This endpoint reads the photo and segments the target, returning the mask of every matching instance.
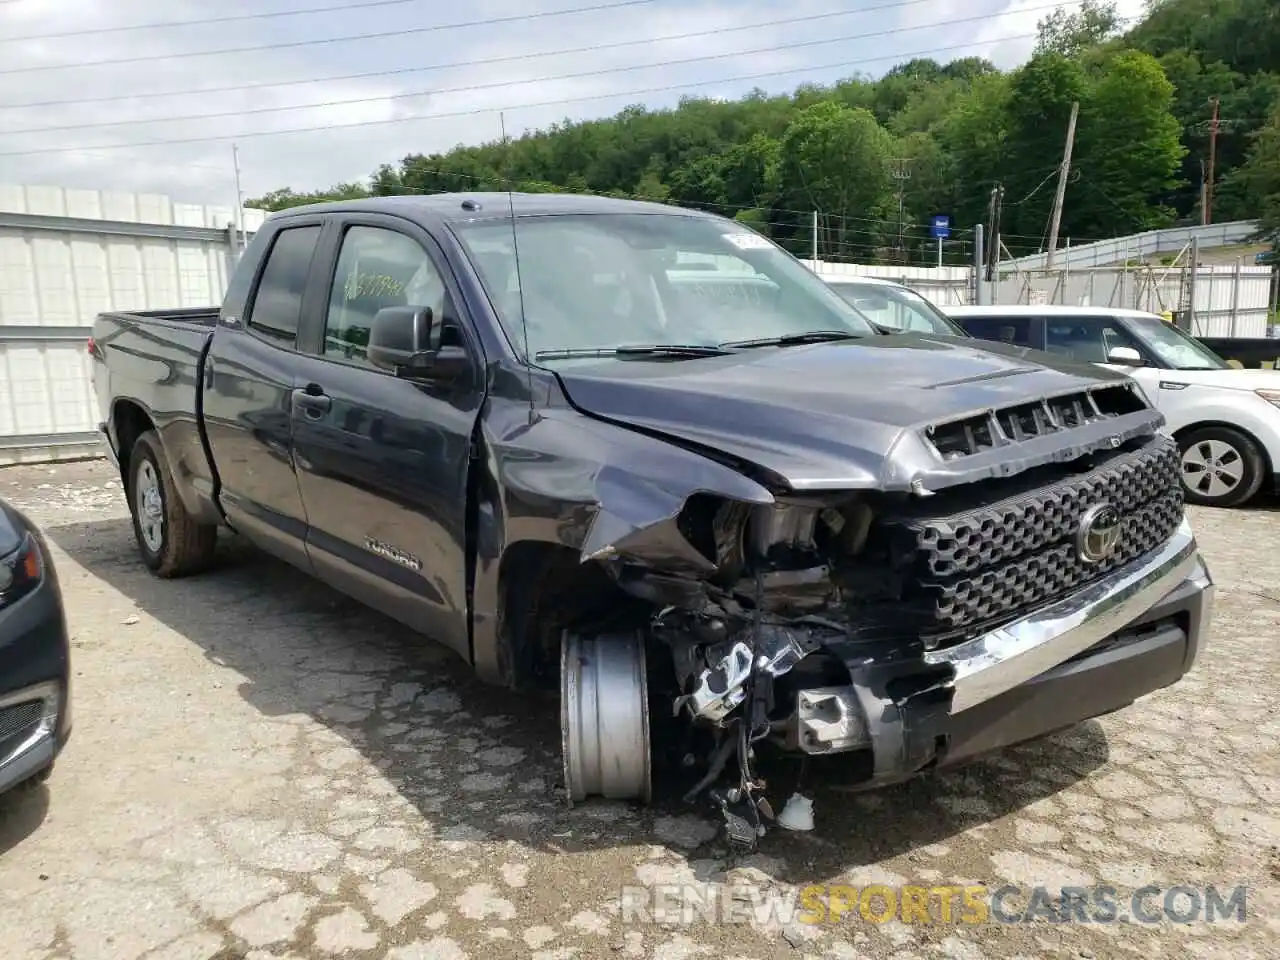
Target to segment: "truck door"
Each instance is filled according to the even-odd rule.
[[[321,221],[290,218],[286,227],[275,231],[256,277],[252,278],[242,317],[223,317],[216,329],[206,365],[201,408],[220,485],[220,500],[232,525],[256,545],[302,568],[311,569],[305,547],[306,517],[291,454],[291,399],[296,377],[298,333],[311,266],[321,237]]]
[[[309,349],[301,364],[292,408],[294,456],[308,521],[307,548],[317,576],[469,657],[465,555],[467,484],[472,434],[483,398],[482,353],[468,321],[450,268],[439,248],[426,231],[397,218],[354,214],[338,219],[318,309],[307,317]],[[470,381],[448,386],[409,381],[369,364],[364,349],[374,315],[385,306],[430,307],[442,342],[465,346],[474,362]]]

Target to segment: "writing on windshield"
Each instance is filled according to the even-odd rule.
[[[873,326],[814,274],[764,237],[720,220],[676,213],[565,215],[517,218],[515,244],[510,218],[469,221],[452,227],[473,263],[513,345],[523,353],[527,325],[528,355],[563,355],[566,351],[607,350],[631,344],[717,345],[729,341],[785,337],[820,330],[872,336]]]

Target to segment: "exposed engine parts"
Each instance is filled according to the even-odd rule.
[[[748,682],[756,672],[775,677],[783,675],[818,646],[808,637],[782,627],[766,627],[757,632],[748,630],[748,640],[734,640],[722,657],[717,651],[710,654],[707,661],[714,663],[701,671],[693,682],[691,692],[674,700],[676,714],[684,707],[695,717],[720,723],[744,701]]]
[[[615,797],[648,795],[650,720],[679,723],[682,731],[676,766],[692,775],[685,800],[708,799],[720,813],[730,841],[753,847],[769,823],[801,830],[812,827],[812,808],[793,783],[774,798],[790,797],[784,825],[770,807],[757,750],[800,759],[846,753],[858,786],[871,787],[918,773],[948,755],[956,669],[942,651],[1003,626],[1028,609],[1056,599],[1163,542],[1181,517],[1173,446],[1160,437],[1125,444],[1072,461],[1071,470],[1014,475],[985,487],[922,496],[868,492],[785,497],[763,505],[695,494],[678,514],[629,535],[627,548],[582,558],[600,564],[647,618],[632,634],[566,638],[564,646],[565,776],[571,802],[593,792]],[[1091,567],[1080,558],[1074,541],[1087,509],[1104,487],[1123,519],[1113,557]]]

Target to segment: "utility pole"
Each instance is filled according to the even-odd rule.
[[[1213,97],[1210,101],[1212,105],[1213,111],[1210,123],[1210,131],[1209,152],[1205,207],[1203,216],[1204,226],[1212,223],[1212,207],[1214,198],[1216,149],[1216,144],[1219,127],[1219,98]]]
[[[241,184],[240,168],[237,145],[232,143],[232,153],[235,189],[236,201],[234,210],[236,233],[236,245],[242,252],[246,245],[245,242],[243,216],[243,207],[244,199]]]
[[[974,226],[973,274],[974,280],[973,303],[980,305],[988,305],[983,273],[985,262],[984,239],[983,225],[979,223]]]
[[[904,221],[905,213],[905,186],[911,175],[909,167],[910,158],[897,158],[893,159],[894,167],[890,175],[898,184],[898,240],[897,247],[900,260],[905,261]]]
[[[1073,102],[1068,127],[1063,157],[1051,219],[1046,256],[1046,269],[1053,269],[1066,187],[1069,175],[1079,108],[1079,102]]]
[[[819,214],[816,208],[812,213],[812,257],[814,265],[814,272],[818,273],[819,247]]]
[[[1200,196],[1199,200],[1201,209],[1201,226],[1207,225],[1207,216],[1208,212],[1207,203],[1207,181],[1206,174],[1205,161],[1202,157],[1200,161]]]
[[[1000,228],[1001,224],[1003,200],[1005,189],[1002,183],[994,187],[991,192],[989,210],[989,228],[987,232],[986,268],[985,281],[990,282],[990,289],[986,299],[981,302],[987,305],[996,304],[998,297],[998,292],[1000,252],[1002,245]]]

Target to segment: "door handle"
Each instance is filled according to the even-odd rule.
[[[317,384],[309,384],[306,388],[292,390],[292,403],[295,410],[301,410],[308,419],[320,419],[331,408],[332,402],[330,397],[323,393],[322,389]]]

